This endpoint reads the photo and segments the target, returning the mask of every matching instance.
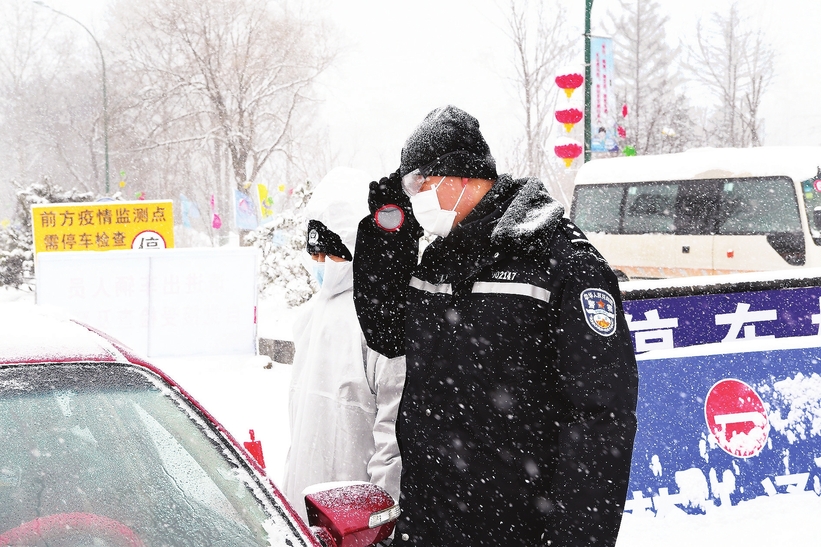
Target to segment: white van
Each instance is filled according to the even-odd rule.
[[[577,173],[570,218],[582,230],[622,278],[657,278],[720,274],[821,266],[821,147],[759,147],[742,149],[694,149],[683,153],[601,159],[585,163]]]

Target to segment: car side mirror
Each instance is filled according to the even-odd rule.
[[[813,210],[813,219],[814,227],[819,230],[821,230],[821,206],[816,206]]]
[[[373,545],[387,538],[391,535],[400,512],[399,506],[385,490],[378,486],[367,482],[345,482],[324,483],[310,487],[304,492],[309,525],[316,536],[328,547],[359,547]]]

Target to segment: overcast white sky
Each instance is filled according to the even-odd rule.
[[[507,77],[511,74],[509,45],[502,33],[502,18],[494,0],[317,0],[317,9],[335,23],[346,45],[334,67],[322,78],[319,92],[324,100],[323,113],[339,163],[363,169],[374,177],[396,168],[403,140],[430,109],[443,104],[452,103],[477,116],[492,150],[504,168],[504,150],[518,129],[516,97]],[[821,26],[821,0],[745,0],[739,3],[741,13],[761,24],[778,56],[775,76],[766,93],[761,111],[765,121],[765,145],[821,144],[821,62],[817,53]],[[659,0],[671,19],[666,29],[673,44],[694,34],[696,21],[716,11],[727,12],[732,0]],[[99,28],[106,0],[50,0],[50,4],[79,18],[94,28]],[[593,32],[599,35],[608,11],[619,8],[618,0],[596,0],[592,11]],[[584,1],[565,0],[571,22],[578,25],[578,39],[582,41]]]

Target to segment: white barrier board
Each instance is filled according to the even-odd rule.
[[[63,308],[74,318],[101,330],[146,356],[176,356],[254,354],[256,350],[257,256],[254,248],[198,248],[145,251],[39,253],[36,266],[36,299],[38,304]]]

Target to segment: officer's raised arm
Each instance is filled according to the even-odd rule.
[[[354,264],[354,300],[360,324],[369,348],[389,358],[404,355],[406,294],[412,272],[417,264],[419,240],[423,232],[411,211],[410,200],[403,190],[400,174],[396,171],[387,177],[371,182],[368,202],[371,213],[360,221],[357,237]]]

